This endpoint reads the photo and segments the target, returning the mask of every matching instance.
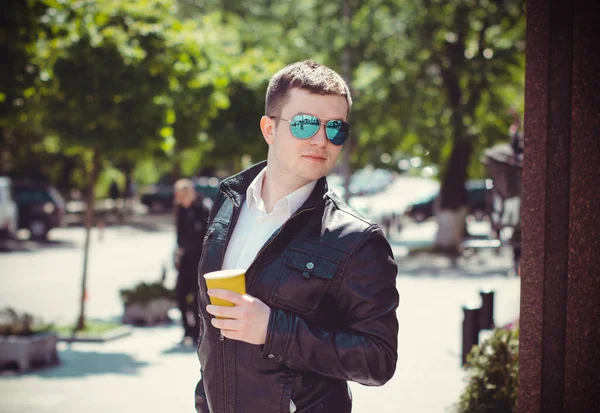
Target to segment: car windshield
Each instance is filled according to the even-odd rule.
[[[54,188],[49,188],[49,193],[51,197],[57,205],[59,207],[63,207],[65,206],[65,202],[63,197],[62,196],[59,191]]]

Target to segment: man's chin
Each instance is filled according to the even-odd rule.
[[[305,172],[302,177],[308,181],[316,181],[320,179],[322,177],[326,175],[326,171],[323,169],[319,168],[319,170],[313,169]]]

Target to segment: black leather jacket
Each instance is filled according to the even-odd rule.
[[[201,328],[198,352],[203,377],[196,387],[196,410],[203,413],[253,413],[290,412],[290,399],[295,404],[297,413],[345,413],[351,411],[351,398],[346,380],[372,386],[382,385],[392,377],[396,368],[398,324],[396,314],[399,299],[396,287],[397,266],[392,257],[392,251],[378,226],[360,217],[328,190],[325,178],[320,179],[306,202],[265,244],[247,270],[246,279],[247,293],[267,303],[271,310],[266,343],[260,346],[222,338],[218,329],[212,327],[206,307],[209,303],[203,274],[221,269],[226,248],[249,185],[264,166],[264,162],[222,182],[212,209],[199,268],[199,306],[201,318]]]
[[[208,208],[204,206],[202,198],[198,197],[193,202],[188,208],[178,207],[176,217],[177,239],[177,246],[184,250],[184,254],[195,257],[194,271],[201,255],[203,240],[205,236],[208,217],[209,213]]]

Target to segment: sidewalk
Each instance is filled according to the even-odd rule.
[[[468,259],[462,258],[455,260],[431,254],[398,255],[399,274],[396,282],[400,295],[398,314],[400,324],[398,365],[395,376],[384,386],[377,388],[351,384],[354,400],[354,413],[395,413],[400,412],[445,413],[447,408],[457,401],[463,386],[464,372],[460,366],[461,352],[462,304],[479,299],[479,289],[490,288],[495,291],[495,322],[501,326],[513,321],[518,316],[520,279],[505,276],[512,262],[509,251],[504,250],[498,255],[488,249]],[[193,391],[199,376],[199,366],[194,348],[181,348],[176,344],[181,337],[181,326],[174,325],[148,328],[135,328],[131,336],[102,344],[80,343],[59,345],[60,365],[36,370],[23,374],[7,371],[0,372],[0,413],[35,413],[156,412],[194,412]],[[144,235],[145,245],[138,254],[155,254],[168,241],[157,234],[151,237]],[[435,228],[426,223],[415,229],[411,243],[430,240]],[[107,260],[104,249],[109,245],[99,244],[95,250],[98,256],[93,262],[96,266]],[[114,229],[106,235],[110,240],[130,234],[134,243],[136,233]],[[101,287],[108,288],[112,278],[106,278],[94,288],[96,298],[102,295]],[[403,247],[407,240],[394,239],[392,243],[397,248]],[[143,266],[136,267],[136,272],[147,272]],[[104,270],[112,275],[112,266]],[[113,252],[112,260],[119,260]],[[91,278],[99,283],[98,276]]]
[[[194,386],[198,379],[199,368],[194,347],[181,347],[176,344],[180,338],[181,330],[179,326],[166,326],[149,328],[136,328],[131,336],[102,344],[80,343],[59,343],[60,365],[36,370],[22,375],[5,371],[0,376],[0,410],[4,413],[26,413],[125,412],[194,412],[193,399]]]

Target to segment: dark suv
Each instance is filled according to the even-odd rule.
[[[48,233],[51,229],[60,225],[65,212],[65,202],[63,198],[60,194],[54,187],[39,183],[15,183],[14,189],[15,200],[18,206],[19,220],[18,227],[21,229],[28,229],[32,239],[42,240],[46,238]]]
[[[151,213],[159,214],[167,212],[172,209],[174,201],[174,189],[172,184],[156,184],[146,188],[140,198],[140,202],[148,207]],[[213,201],[218,191],[218,186],[219,182],[217,178],[197,178],[193,180],[196,191],[201,195]]]

